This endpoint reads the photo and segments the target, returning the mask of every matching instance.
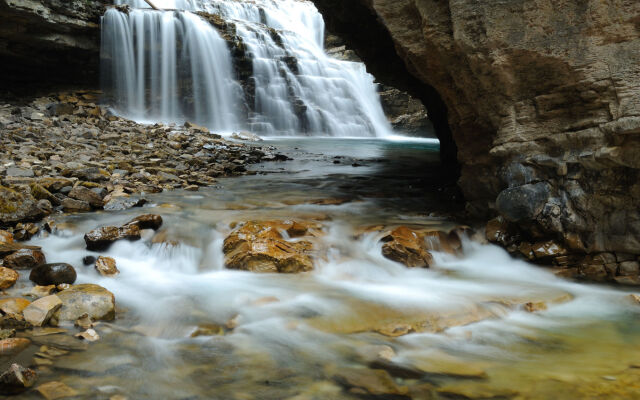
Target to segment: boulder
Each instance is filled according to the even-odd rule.
[[[57,295],[62,302],[62,306],[56,314],[58,321],[69,321],[73,322],[85,316],[94,321],[99,320],[112,321],[115,317],[115,297],[110,291],[98,285],[92,284],[79,284],[58,293]]]
[[[96,208],[102,208],[104,204],[101,195],[86,187],[78,185],[73,188],[68,194],[70,198],[88,203],[91,207]]]
[[[107,226],[97,229],[85,234],[84,239],[88,250],[97,251],[102,251],[108,249],[116,240],[128,240],[133,241],[141,239],[140,232],[140,228],[135,224],[132,225],[126,225],[122,227]]]
[[[383,256],[389,259],[403,264],[411,268],[417,267],[422,268],[428,268],[433,262],[433,258],[427,247],[423,233],[414,230],[407,227],[402,226],[393,230],[382,239],[384,243],[382,247],[382,252]]]
[[[157,230],[161,227],[163,223],[163,219],[160,215],[150,214],[144,214],[146,215],[141,215],[135,218],[128,222],[125,226],[130,226],[134,225],[141,229],[150,229]]]
[[[34,370],[26,368],[14,363],[10,367],[9,369],[0,375],[0,393],[10,395],[20,393],[33,386],[37,379],[37,375]]]
[[[45,216],[44,212],[37,207],[37,201],[31,196],[3,186],[0,186],[0,225],[10,225],[24,221],[36,221]]]
[[[12,269],[4,267],[0,267],[0,289],[6,289],[12,287],[16,283],[19,278],[19,274]]]
[[[284,239],[281,232],[285,232],[293,226],[294,222],[268,221],[250,221],[235,230],[225,239],[223,249],[225,256],[225,264],[227,268],[257,272],[276,272],[291,273],[309,271],[313,269],[313,261],[311,255],[313,248],[313,244],[305,240],[292,241]]]
[[[55,295],[51,295],[49,296],[43,297],[33,302],[23,310],[23,314],[26,321],[35,326],[39,327],[45,325],[54,314],[62,305],[61,299]]]
[[[43,264],[47,262],[44,253],[39,249],[22,248],[4,258],[3,266],[18,270],[30,269]]]
[[[116,262],[113,258],[100,256],[95,263],[95,269],[103,276],[114,276],[119,274],[119,271],[116,266]]]
[[[30,274],[29,279],[37,284],[42,286],[63,284],[64,283],[73,284],[77,277],[75,269],[71,265],[64,263],[55,263],[51,264],[44,264],[34,268]]]

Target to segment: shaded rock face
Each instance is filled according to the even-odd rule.
[[[415,78],[416,91],[435,89],[446,107],[445,115],[458,151],[457,157],[461,168],[459,183],[468,201],[468,210],[477,215],[503,214],[507,219],[515,220],[536,239],[554,238],[566,244],[579,242],[582,252],[614,251],[640,254],[640,174],[640,70],[640,3],[626,1],[609,5],[595,0],[556,2],[548,0],[533,2],[525,1],[495,2],[424,0],[314,0],[333,31],[341,34],[350,43],[380,80],[392,81],[402,72]],[[446,136],[446,129],[436,123],[437,111],[425,100],[440,139]]]
[[[0,72],[3,76],[2,85],[29,83],[40,80],[70,82],[97,82],[100,44],[100,18],[104,11],[104,6],[111,2],[104,0],[0,0],[0,57],[3,61],[0,65]]]

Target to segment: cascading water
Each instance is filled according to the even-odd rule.
[[[162,12],[150,10],[146,2],[139,0],[117,0],[115,4],[133,7],[127,14],[116,9],[109,9],[103,20],[103,74],[105,91],[117,112],[137,120],[183,121],[191,120],[219,131],[246,129],[265,135],[294,135],[359,137],[387,135],[390,129],[381,107],[372,76],[367,73],[363,64],[331,59],[323,51],[324,21],[311,2],[290,0],[276,1],[265,0],[253,2],[177,0],[155,1],[156,5],[166,10],[184,10]],[[227,27],[231,25],[234,37],[227,37],[227,41],[237,41],[251,65],[250,75],[240,85],[233,70],[233,57],[225,41],[210,23],[191,12],[202,12],[221,17]]]

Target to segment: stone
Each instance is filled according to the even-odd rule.
[[[372,396],[397,396],[408,399],[408,388],[403,386],[398,386],[387,371],[376,369],[372,369],[348,367],[342,367],[333,375],[333,379],[342,385],[348,388],[357,388],[363,390],[365,394]]]
[[[43,252],[39,249],[22,248],[4,258],[3,265],[6,267],[18,270],[30,269],[46,263],[46,258]]]
[[[12,234],[9,232],[4,230],[0,230],[0,244],[9,244],[14,243],[14,239]]]
[[[29,278],[30,280],[41,286],[53,285],[57,285],[65,283],[69,284],[73,284],[77,277],[75,269],[70,264],[62,263],[54,263],[52,264],[43,264],[32,269]]]
[[[101,338],[100,337],[94,329],[89,328],[85,331],[74,335],[77,338],[85,340],[89,342],[93,342],[98,340]]]
[[[0,340],[2,340],[15,337],[16,333],[15,329],[0,329]]]
[[[534,255],[537,259],[541,259],[560,256],[561,255],[567,254],[567,251],[560,245],[554,241],[548,241],[540,243],[535,243],[530,247]]]
[[[55,204],[59,204],[58,199],[49,191],[44,187],[34,182],[29,185],[31,194],[35,199],[40,200],[47,200]]]
[[[38,285],[31,289],[30,295],[34,296],[34,297],[38,298],[50,295],[56,292],[56,285],[48,285],[42,286]]]
[[[638,276],[640,272],[640,263],[636,261],[624,261],[619,264],[618,271],[620,276]]]
[[[54,400],[78,396],[79,394],[77,391],[61,382],[54,381],[48,382],[37,387],[36,390],[47,400]]]
[[[24,168],[13,167],[9,167],[6,171],[6,175],[12,177],[34,177],[34,173],[33,170]]]
[[[0,393],[10,395],[18,394],[26,390],[34,385],[37,379],[37,373],[31,369],[25,368],[15,363],[10,366],[8,370],[4,372],[0,375]]]
[[[541,301],[542,302],[528,302],[524,304],[524,310],[531,313],[540,311],[544,311],[547,310],[547,306],[545,302]]]
[[[74,325],[82,329],[86,330],[90,328],[93,328],[94,324],[90,317],[89,319],[88,314],[83,314],[82,316],[75,321]]]
[[[39,227],[33,223],[18,223],[13,231],[14,239],[20,241],[24,241],[29,240],[35,235],[39,232]]]
[[[36,200],[29,195],[26,195],[15,190],[0,185],[0,225],[11,225],[19,222],[28,221],[36,221],[42,218],[44,215],[43,211],[38,208]]]
[[[148,202],[147,200],[139,198],[125,197],[116,197],[109,200],[104,206],[104,210],[111,211],[119,211],[129,209],[135,207],[141,207]]]
[[[8,338],[0,340],[0,356],[14,356],[19,353],[25,349],[30,345],[31,341],[25,338]]]
[[[423,268],[428,268],[433,262],[433,258],[431,254],[427,249],[423,234],[402,225],[388,233],[382,240],[383,244],[382,249],[383,256],[389,259],[403,264],[408,267],[412,268],[416,267]]]
[[[124,225],[127,226],[132,226],[132,225],[136,226],[140,229],[150,229],[157,230],[161,227],[163,223],[163,219],[160,215],[150,214],[141,215],[136,217]]]
[[[224,241],[223,250],[225,257],[225,266],[229,269],[245,270],[256,272],[272,272],[293,273],[313,270],[313,261],[311,255],[313,244],[306,240],[290,241],[284,239],[280,231],[285,230],[294,223],[285,223],[278,221],[249,221],[233,231]]]
[[[96,257],[89,255],[83,257],[82,261],[85,266],[94,265],[96,262]]]
[[[90,189],[83,186],[77,185],[69,192],[68,197],[81,201],[88,203],[91,207],[96,208],[102,208],[104,204],[101,196],[97,193]]]
[[[194,192],[199,191],[199,186],[195,185],[189,185],[183,188],[185,189],[183,190],[190,191]]]
[[[4,267],[0,267],[0,289],[7,289],[11,287],[16,283],[19,278],[19,274],[12,269]]]
[[[29,322],[25,321],[24,317],[20,314],[6,314],[0,318],[0,328],[5,329],[17,329],[22,330],[31,328],[33,326]]]
[[[51,192],[58,192],[65,187],[73,187],[74,181],[70,179],[57,177],[44,177],[39,179],[38,179],[37,183],[48,191]]]
[[[91,207],[89,203],[85,201],[70,198],[66,198],[62,200],[61,204],[64,212],[70,212],[68,213],[77,212],[87,212],[91,211]]]
[[[118,275],[119,271],[116,266],[116,262],[113,258],[100,256],[95,263],[95,269],[101,274],[99,275],[110,277]]]
[[[112,244],[118,240],[128,240],[133,241],[141,239],[140,232],[140,228],[134,224],[132,225],[126,225],[122,227],[107,226],[97,229],[85,234],[84,239],[88,250],[97,251],[102,251],[108,249]]]
[[[111,175],[108,171],[95,167],[86,167],[81,168],[63,170],[62,175],[66,177],[74,177],[79,179],[83,181],[94,182],[104,182],[108,181]]]
[[[632,301],[636,304],[640,305],[640,295],[635,294],[631,294],[627,297],[629,297],[631,301]]]
[[[41,250],[41,248],[37,246],[33,246],[25,245],[18,243],[6,243],[4,244],[0,244],[0,258],[4,258],[9,255],[17,251],[22,249]]]
[[[62,302],[62,306],[56,314],[58,321],[69,321],[74,322],[85,315],[93,321],[103,320],[110,321],[115,318],[115,298],[113,294],[103,287],[93,284],[79,284],[72,287],[57,294]]]
[[[40,327],[45,325],[54,314],[62,305],[61,299],[55,295],[51,295],[49,296],[43,297],[33,302],[23,310],[23,313],[25,320],[34,326]]]
[[[0,300],[0,310],[5,314],[20,314],[31,302],[28,300],[21,298],[5,298]]]

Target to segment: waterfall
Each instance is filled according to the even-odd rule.
[[[116,5],[127,5],[132,8],[128,14],[111,8],[103,18],[103,85],[108,98],[118,112],[137,120],[159,120],[164,122],[191,120],[217,131],[248,130],[263,135],[279,136],[292,135],[361,137],[386,135],[391,130],[380,105],[373,77],[367,73],[363,64],[332,59],[324,53],[324,21],[312,2],[295,0],[268,0],[246,1],[222,0],[155,0],[154,4],[168,11],[153,11],[143,0],[116,0]],[[239,65],[247,59],[248,71],[240,71]],[[207,14],[218,23],[209,23]]]

